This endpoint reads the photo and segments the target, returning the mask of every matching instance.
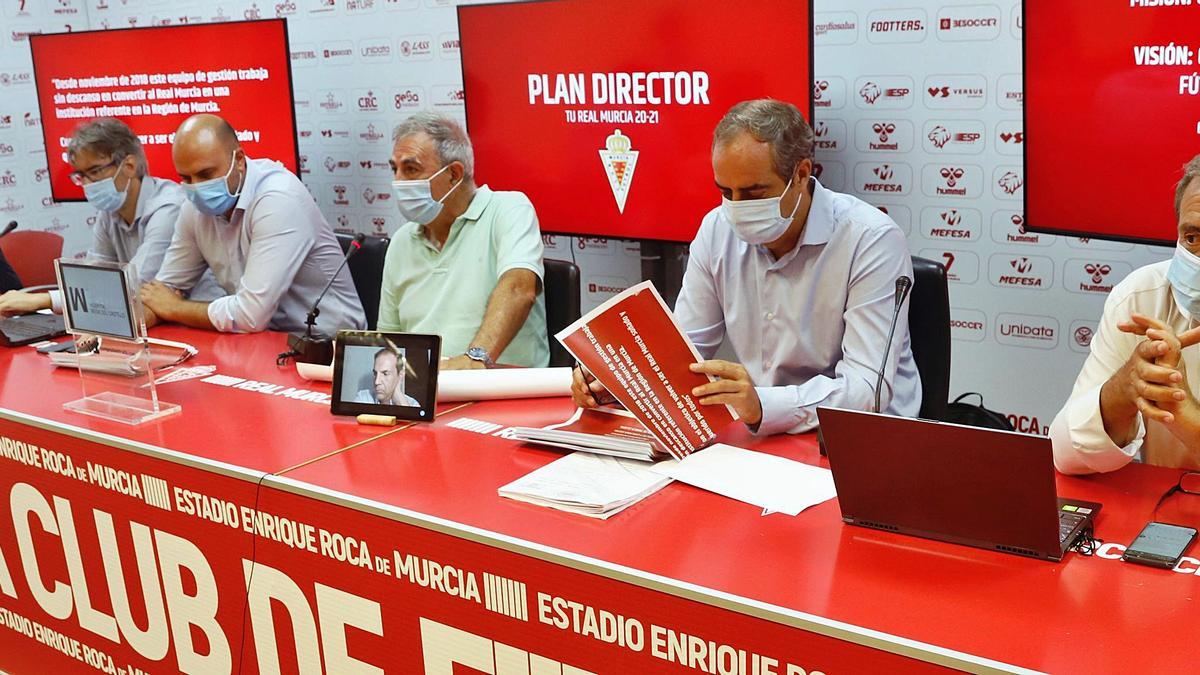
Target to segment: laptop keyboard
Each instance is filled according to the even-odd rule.
[[[26,315],[22,316],[0,319],[0,329],[9,341],[16,342],[40,338],[50,337],[63,332],[62,318],[55,315]]]
[[[1059,534],[1060,542],[1064,542],[1075,529],[1079,523],[1085,520],[1086,516],[1078,513],[1059,511]]]

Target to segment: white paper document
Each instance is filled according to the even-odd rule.
[[[448,402],[546,397],[569,396],[572,376],[570,367],[552,368],[506,368],[452,371],[446,370],[439,371],[437,401]],[[296,362],[296,369],[300,377],[307,380],[331,382],[333,378],[333,366]]]
[[[652,469],[656,466],[674,464],[673,459],[656,464],[582,452],[575,452],[552,462],[499,489],[499,496],[602,519],[606,519],[659,490],[671,482],[669,477]]]
[[[783,513],[794,516],[809,507],[823,502],[836,496],[832,475],[829,470],[776,456],[723,444],[715,444],[676,463],[655,465],[654,470],[687,484],[760,507],[766,511]]]

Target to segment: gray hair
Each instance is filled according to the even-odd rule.
[[[473,179],[474,157],[471,141],[462,127],[454,120],[433,112],[425,111],[414,114],[395,127],[392,136],[394,143],[402,138],[423,132],[433,139],[436,152],[444,165],[456,161],[460,162],[464,167],[464,178]]]
[[[797,107],[789,103],[767,98],[740,102],[732,107],[719,122],[714,131],[713,148],[725,143],[742,133],[749,133],[756,141],[769,143],[775,173],[785,180],[790,179],[800,162],[813,157],[814,141],[814,132]]]
[[[1177,184],[1175,192],[1174,206],[1177,219],[1180,214],[1182,200],[1184,195],[1192,180],[1200,175],[1200,155],[1195,155],[1183,168],[1183,175]]]
[[[68,160],[73,161],[78,153],[85,150],[96,155],[110,157],[113,162],[120,162],[130,156],[135,157],[136,174],[139,178],[145,176],[148,170],[146,158],[140,141],[134,132],[122,121],[112,118],[99,118],[80,124],[74,131],[67,147]]]

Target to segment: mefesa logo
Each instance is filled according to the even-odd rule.
[[[893,163],[873,164],[866,163],[855,165],[856,186],[860,192],[879,193],[907,194],[911,186],[912,174],[911,168],[907,164]]]
[[[993,286],[1045,290],[1052,284],[1054,265],[1050,259],[1042,256],[1014,256],[1009,254],[999,253],[990,257],[989,270]]]
[[[820,120],[814,124],[815,145],[816,149],[831,152],[837,152],[842,150],[845,144],[846,132],[845,124],[839,120],[828,121]]]

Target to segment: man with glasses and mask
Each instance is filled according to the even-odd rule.
[[[817,427],[817,406],[871,410],[895,305],[896,278],[913,273],[905,235],[889,217],[862,200],[824,188],[813,175],[813,131],[795,105],[769,99],[741,102],[729,110],[715,129],[712,150],[713,172],[723,202],[706,215],[693,242],[675,312],[679,322],[706,361],[693,365],[691,370],[720,378],[691,392],[701,405],[730,405],[756,434],[801,433]],[[881,411],[914,417],[920,408],[920,382],[911,351],[906,311],[901,313],[883,379]],[[589,384],[577,369],[573,385],[573,397],[581,406],[594,406],[602,388],[597,381]],[[723,341],[728,343],[740,363],[712,359]]]
[[[67,146],[66,159],[74,169],[69,178],[82,189],[87,202],[98,211],[87,256],[88,260],[133,263],[141,283],[155,278],[172,237],[184,195],[178,183],[148,175],[147,162],[139,139],[125,123],[113,118],[100,118],[78,125]],[[61,295],[57,289],[44,293],[9,292],[0,297],[0,315],[7,316],[49,309],[62,313]],[[214,298],[221,291],[209,275],[198,286],[193,295],[200,298]]]
[[[442,337],[443,369],[485,368],[498,361],[506,364],[535,367],[547,366],[549,355],[542,281],[542,244],[536,213],[523,193],[493,191],[486,186],[475,187],[473,153],[469,138],[455,121],[427,111],[408,118],[393,131],[394,147],[389,163],[395,175],[393,190],[399,211],[407,223],[400,227],[389,246],[384,269],[378,325],[380,331],[435,333]]]
[[[1144,463],[1200,470],[1200,404],[1195,383],[1200,381],[1200,351],[1191,347],[1200,341],[1200,179],[1200,154],[1187,163],[1175,191],[1178,237],[1173,259],[1141,267],[1116,285],[1108,296],[1089,353],[1070,396],[1050,427],[1056,467],[1063,473],[1076,474],[1115,471],[1139,456]]]
[[[177,131],[171,153],[188,201],[182,208],[176,231],[155,281],[142,285],[141,294],[149,322],[160,320],[228,332],[303,331],[308,310],[331,278],[333,283],[321,304],[315,332],[330,337],[340,329],[365,329],[365,316],[348,269],[340,267],[344,256],[335,235],[308,191],[294,174],[273,160],[247,158],[229,122],[215,115],[203,114],[187,118]],[[195,301],[184,296],[208,270],[212,271],[225,294],[209,302]]]

